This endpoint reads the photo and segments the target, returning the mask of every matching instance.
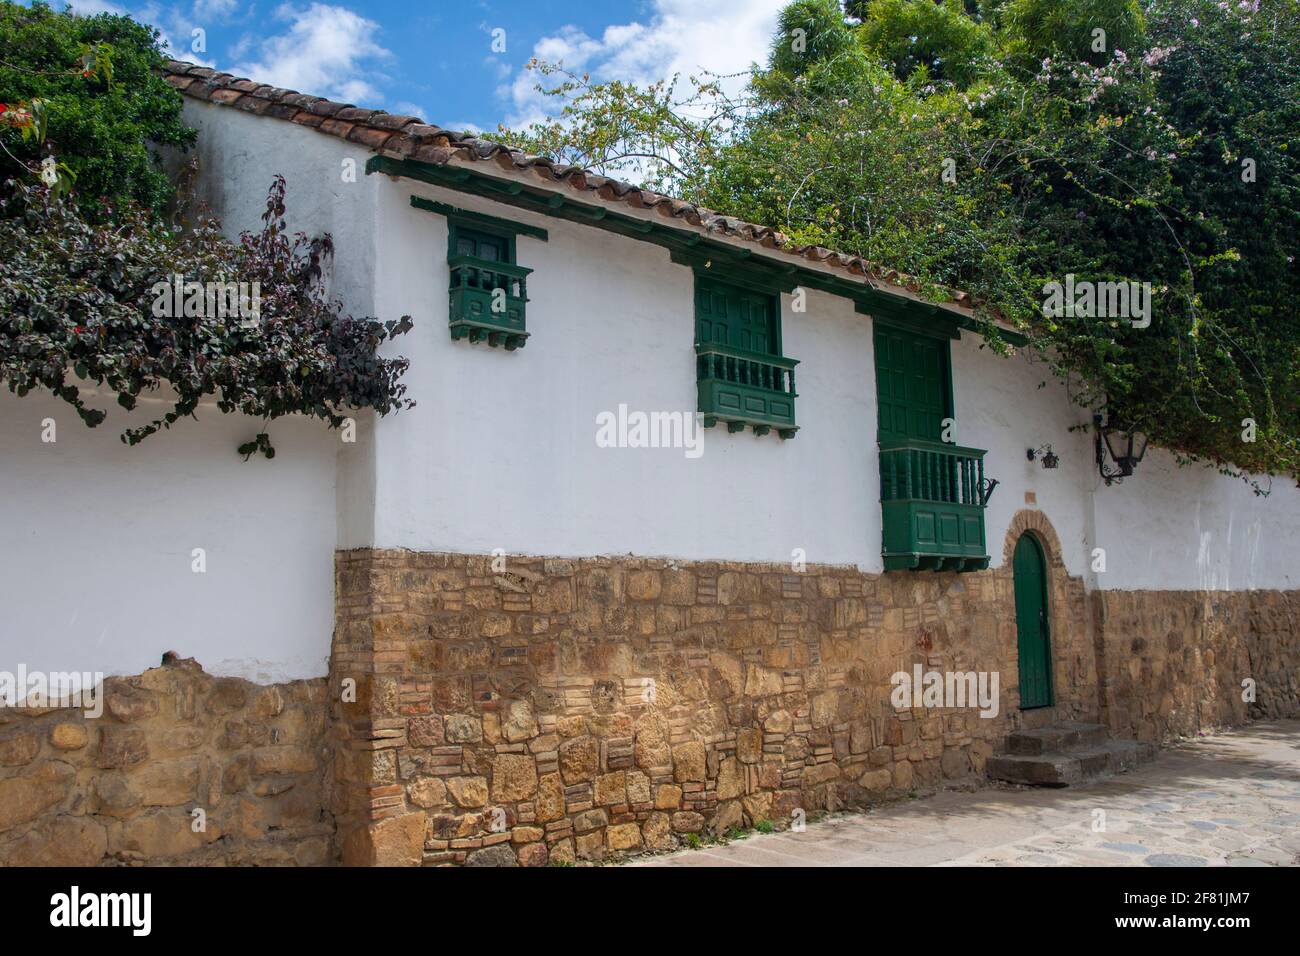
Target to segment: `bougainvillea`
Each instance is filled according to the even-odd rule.
[[[190,233],[167,230],[144,208],[127,204],[89,220],[71,203],[52,198],[44,186],[7,182],[0,213],[0,380],[20,396],[43,387],[71,405],[89,427],[103,423],[107,413],[86,400],[89,385],[115,393],[118,405],[132,410],[143,392],[166,394],[171,407],[159,418],[125,430],[121,438],[132,445],[194,413],[204,396],[214,396],[219,410],[270,419],[296,413],[322,418],[333,427],[342,426],[350,409],[370,408],[382,415],[412,405],[400,381],[408,360],[380,356],[381,345],[412,328],[409,316],[386,322],[352,316],[325,292],[321,271],[333,253],[330,239],[285,232],[285,180],[277,177],[269,193],[262,229],[230,243],[211,219]],[[177,308],[170,293],[178,278],[206,289],[214,283],[258,284],[257,315],[214,315],[206,300],[191,299],[196,308]],[[267,435],[263,432],[239,451],[275,454]]]

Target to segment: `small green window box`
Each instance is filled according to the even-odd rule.
[[[545,229],[451,206],[434,200],[412,195],[410,204],[415,208],[445,216],[448,224],[449,308],[450,335],[453,341],[481,342],[513,352],[525,345],[529,334],[526,327],[527,278],[533,270],[519,265],[516,257],[517,237],[521,235],[545,242],[549,236]]]
[[[731,433],[751,427],[756,435],[765,435],[774,430],[785,440],[796,435],[794,368],[799,362],[781,355],[780,295],[757,286],[727,281],[696,272],[696,322],[695,341],[698,409],[707,428],[723,422]]]
[[[528,337],[525,320],[526,280],[532,269],[469,255],[458,255],[448,258],[451,275],[449,317],[452,340],[466,339],[471,342],[485,341],[490,345],[512,350],[522,347]]]

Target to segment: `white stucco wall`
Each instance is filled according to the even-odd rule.
[[[672,263],[665,249],[582,226],[508,210],[472,197],[387,177],[379,199],[382,222],[377,280],[380,312],[413,311],[417,329],[399,346],[412,360],[411,387],[420,407],[377,424],[376,544],[416,549],[582,556],[627,552],[682,558],[789,562],[794,548],[804,548],[809,561],[880,566],[878,476],[872,462],[876,413],[869,324],[845,299],[812,292],[806,314],[791,314],[789,297],[783,301],[785,353],[803,362],[796,371],[798,435],[792,440],[708,428],[701,457],[689,460],[682,449],[598,448],[596,416],[626,403],[629,410],[695,413],[696,403],[692,270]],[[447,325],[446,219],[410,206],[411,193],[540,225],[549,230],[549,242],[520,236],[518,260],[530,268],[527,347],[514,353],[450,340]]]
[[[282,419],[269,426],[277,457],[244,461],[235,449],[263,429],[260,420],[224,415],[212,406],[131,448],[118,439],[122,428],[166,411],[167,406],[146,401],[131,417],[116,408],[97,429],[86,428],[69,405],[46,394],[20,398],[0,391],[0,522],[4,543],[0,555],[0,670],[14,671],[20,662],[32,670],[134,674],[157,664],[166,650],[197,659],[210,673],[268,682],[325,675],[332,628],[335,525],[334,464],[337,448],[318,423]],[[45,418],[57,423],[54,443],[41,441]],[[204,549],[206,572],[193,572],[195,548]],[[113,407],[110,396],[90,399],[96,407]]]
[[[283,418],[268,426],[278,456],[244,462],[234,449],[263,429],[262,422],[220,414],[212,405],[134,448],[117,438],[127,421],[143,421],[166,406],[146,402],[129,419],[109,396],[94,403],[111,410],[108,422],[90,431],[67,405],[45,394],[18,399],[6,391],[0,394],[0,522],[5,547],[0,548],[0,667],[132,674],[156,664],[168,649],[197,660],[211,673],[268,682],[325,675],[333,620],[333,551],[341,543],[369,544],[373,536],[373,457],[364,415],[356,445],[344,445],[322,422]],[[232,234],[260,228],[267,190],[276,172],[286,176],[289,228],[310,233],[332,232],[337,247],[331,286],[356,314],[373,313],[374,179],[364,175],[366,151],[292,124],[268,121],[229,109],[187,100],[184,119],[199,130],[197,194]],[[48,416],[57,422],[57,442],[41,443],[41,421]],[[206,550],[207,573],[191,572],[193,548]],[[355,182],[345,181],[343,159],[355,160]]]
[[[994,567],[1000,563],[1006,528],[1017,509],[1035,506],[1049,518],[1060,537],[1067,569],[1098,589],[1217,590],[1290,589],[1300,586],[1300,493],[1291,479],[1260,477],[1255,481],[1270,493],[1260,497],[1249,483],[1200,464],[1179,466],[1172,453],[1152,446],[1132,477],[1107,487],[1098,475],[1092,431],[1069,432],[1071,426],[1089,423],[1092,416],[1069,401],[1063,386],[1042,363],[1022,353],[1004,361],[979,350],[977,337],[967,336],[953,348],[959,442],[989,449],[988,472],[1001,480],[985,519]],[[1051,441],[1062,463],[1052,472],[1027,459],[1024,450]],[[1104,549],[1104,571],[1093,572],[1094,548]],[[1034,492],[1037,504],[1026,504],[1025,492]]]
[[[595,444],[596,414],[626,405],[633,411],[690,411],[694,406],[692,273],[656,246],[407,180],[381,179],[376,304],[383,314],[412,311],[418,326],[401,348],[413,361],[410,384],[421,408],[377,423],[374,528],[376,545],[452,551],[572,555],[623,553],[681,558],[789,562],[793,548],[803,548],[809,561],[853,564],[867,571],[881,571],[874,371],[870,321],[837,296],[809,293],[807,314],[794,313],[783,297],[784,352],[797,360],[799,435],[790,442],[708,429],[703,457],[690,461],[677,449],[601,449]],[[987,449],[986,474],[1001,481],[986,513],[987,543],[994,567],[1001,565],[1006,531],[1015,512],[1030,506],[1045,513],[1059,534],[1066,569],[1099,588],[1283,588],[1296,586],[1290,533],[1262,540],[1261,526],[1300,531],[1300,498],[1289,482],[1277,481],[1271,498],[1256,498],[1245,484],[1200,467],[1174,468],[1169,455],[1154,449],[1130,481],[1107,488],[1097,476],[1090,432],[1069,430],[1090,420],[1043,363],[1023,353],[998,358],[967,332],[952,347],[958,443]],[[550,242],[520,237],[519,262],[536,270],[529,279],[528,346],[515,354],[450,340],[446,327],[446,224],[443,217],[411,208],[412,194],[545,227]],[[1062,463],[1050,472],[1026,458],[1026,449],[1051,442]],[[1091,570],[1096,546],[1107,549],[1105,573]]]
[[[307,129],[205,104],[187,103],[186,118],[201,129],[199,192],[232,232],[258,228],[267,186],[277,171],[287,177],[290,229],[335,236],[332,288],[355,314],[415,317],[415,330],[388,348],[412,359],[406,382],[419,407],[378,421],[359,413],[357,443],[348,445],[318,422],[285,419],[270,425],[278,457],[243,462],[233,450],[262,426],[203,406],[198,417],[131,449],[118,440],[124,413],[89,431],[64,404],[49,397],[0,395],[0,520],[7,546],[0,550],[0,667],[137,673],[169,650],[196,658],[213,673],[273,681],[325,674],[332,625],[334,549],[368,546],[572,556],[618,554],[786,563],[801,548],[808,561],[882,570],[872,321],[842,299],[812,291],[804,314],[783,297],[784,352],[797,360],[799,435],[791,441],[707,429],[699,459],[676,449],[599,448],[596,415],[618,410],[694,413],[693,276],[659,247],[406,180],[364,175],[366,150]],[[1206,468],[1177,468],[1168,454],[1154,449],[1126,483],[1105,488],[1096,476],[1091,437],[1068,429],[1088,419],[1044,368],[1023,356],[998,359],[967,333],[952,347],[959,443],[988,449],[987,473],[1001,481],[986,515],[988,550],[999,566],[1008,522],[1019,508],[1038,507],[1058,530],[1067,569],[1100,588],[1231,589],[1297,587],[1300,495],[1290,481],[1274,480],[1269,498]],[[529,345],[515,353],[450,340],[447,327],[446,221],[408,205],[412,194],[544,226],[550,242],[519,238],[519,261],[530,268]],[[1025,459],[1025,448],[1052,442],[1062,466],[1050,472]],[[58,421],[58,442],[39,441],[46,416]],[[1092,548],[1108,552],[1105,573],[1090,571]],[[207,573],[193,574],[191,551],[206,549]]]
[[[1248,483],[1203,466],[1179,467],[1170,452],[1152,448],[1131,479],[1097,492],[1097,545],[1106,549],[1107,571],[1098,576],[1099,587],[1122,590],[1153,589],[1219,590],[1292,589],[1300,587],[1300,494],[1293,480],[1282,477],[1257,479],[1268,495],[1258,497]]]
[[[703,457],[688,460],[680,449],[601,449],[595,444],[596,414],[624,405],[640,411],[694,411],[692,275],[659,247],[412,181],[364,175],[365,149],[304,128],[208,104],[187,102],[186,115],[204,142],[200,190],[231,228],[257,228],[266,186],[276,171],[287,175],[291,226],[335,236],[334,289],[354,311],[389,318],[412,313],[417,328],[388,349],[413,360],[406,381],[419,407],[376,422],[362,415],[358,441],[339,458],[336,498],[339,547],[383,546],[456,551],[572,555],[616,553],[785,562],[801,547],[809,560],[881,570],[872,322],[839,297],[810,292],[807,313],[795,314],[783,297],[784,353],[797,359],[799,435],[792,441],[707,429]],[[1300,531],[1300,492],[1280,478],[1268,498],[1256,497],[1245,483],[1202,467],[1177,468],[1168,454],[1153,448],[1133,479],[1107,488],[1096,475],[1090,434],[1068,430],[1089,420],[1042,364],[1022,355],[999,359],[968,332],[952,348],[958,442],[988,449],[987,474],[1000,480],[986,516],[988,551],[998,567],[1009,521],[1021,507],[1040,508],[1059,533],[1067,569],[1101,588],[1283,588],[1296,586],[1294,541]],[[515,354],[450,340],[446,327],[446,222],[408,205],[412,193],[547,228],[550,242],[519,238],[521,263],[530,266],[529,345]],[[1062,462],[1053,472],[1025,459],[1025,448],[1051,442]],[[1106,572],[1091,571],[1093,548],[1106,548]]]
[[[1004,358],[995,354],[970,332],[951,345],[957,442],[986,449],[985,474],[999,481],[986,510],[986,541],[994,568],[1002,564],[1006,530],[1017,511],[1035,507],[1048,516],[1060,539],[1066,568],[1071,574],[1086,575],[1089,569],[1090,498],[1097,474],[1088,468],[1093,456],[1090,438],[1070,431],[1070,426],[1089,420],[1086,412],[1074,406],[1046,365],[1021,351]],[[1048,471],[1027,458],[1026,451],[1049,443],[1062,461],[1058,469]]]
[[[364,174],[365,162],[372,154],[364,148],[290,122],[268,119],[219,105],[186,99],[182,118],[198,131],[198,147],[182,158],[199,157],[199,173],[195,186],[196,195],[221,219],[225,231],[234,237],[242,231],[259,232],[269,189],[276,174],[286,177],[286,220],[290,231],[332,235],[337,252],[329,272],[332,290],[357,314],[374,314],[374,288],[376,213],[374,202],[378,179]]]

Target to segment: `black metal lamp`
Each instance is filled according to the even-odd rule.
[[[1094,413],[1096,456],[1099,473],[1107,485],[1118,482],[1131,475],[1145,453],[1148,441],[1147,435],[1140,431],[1126,429],[1111,422],[1104,424],[1100,413]],[[1117,467],[1113,472],[1106,469],[1103,443]]]
[[[1040,460],[1043,468],[1049,470],[1056,469],[1059,465],[1059,458],[1054,452],[1050,443],[1046,443],[1038,448],[1033,448],[1027,449],[1027,459],[1030,461]]]

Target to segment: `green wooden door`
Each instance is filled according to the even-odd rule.
[[[948,341],[925,336],[914,335],[876,322],[874,340],[878,402],[878,440],[913,438],[936,442],[942,440],[942,420],[951,415],[951,388]]]
[[[1031,534],[1022,534],[1016,546],[1013,561],[1014,587],[1018,640],[1019,682],[1022,709],[1051,706],[1052,700],[1051,662],[1045,564],[1041,548]]]
[[[773,295],[754,292],[718,281],[700,278],[696,283],[696,343],[722,345],[763,355],[781,355],[775,299]]]

